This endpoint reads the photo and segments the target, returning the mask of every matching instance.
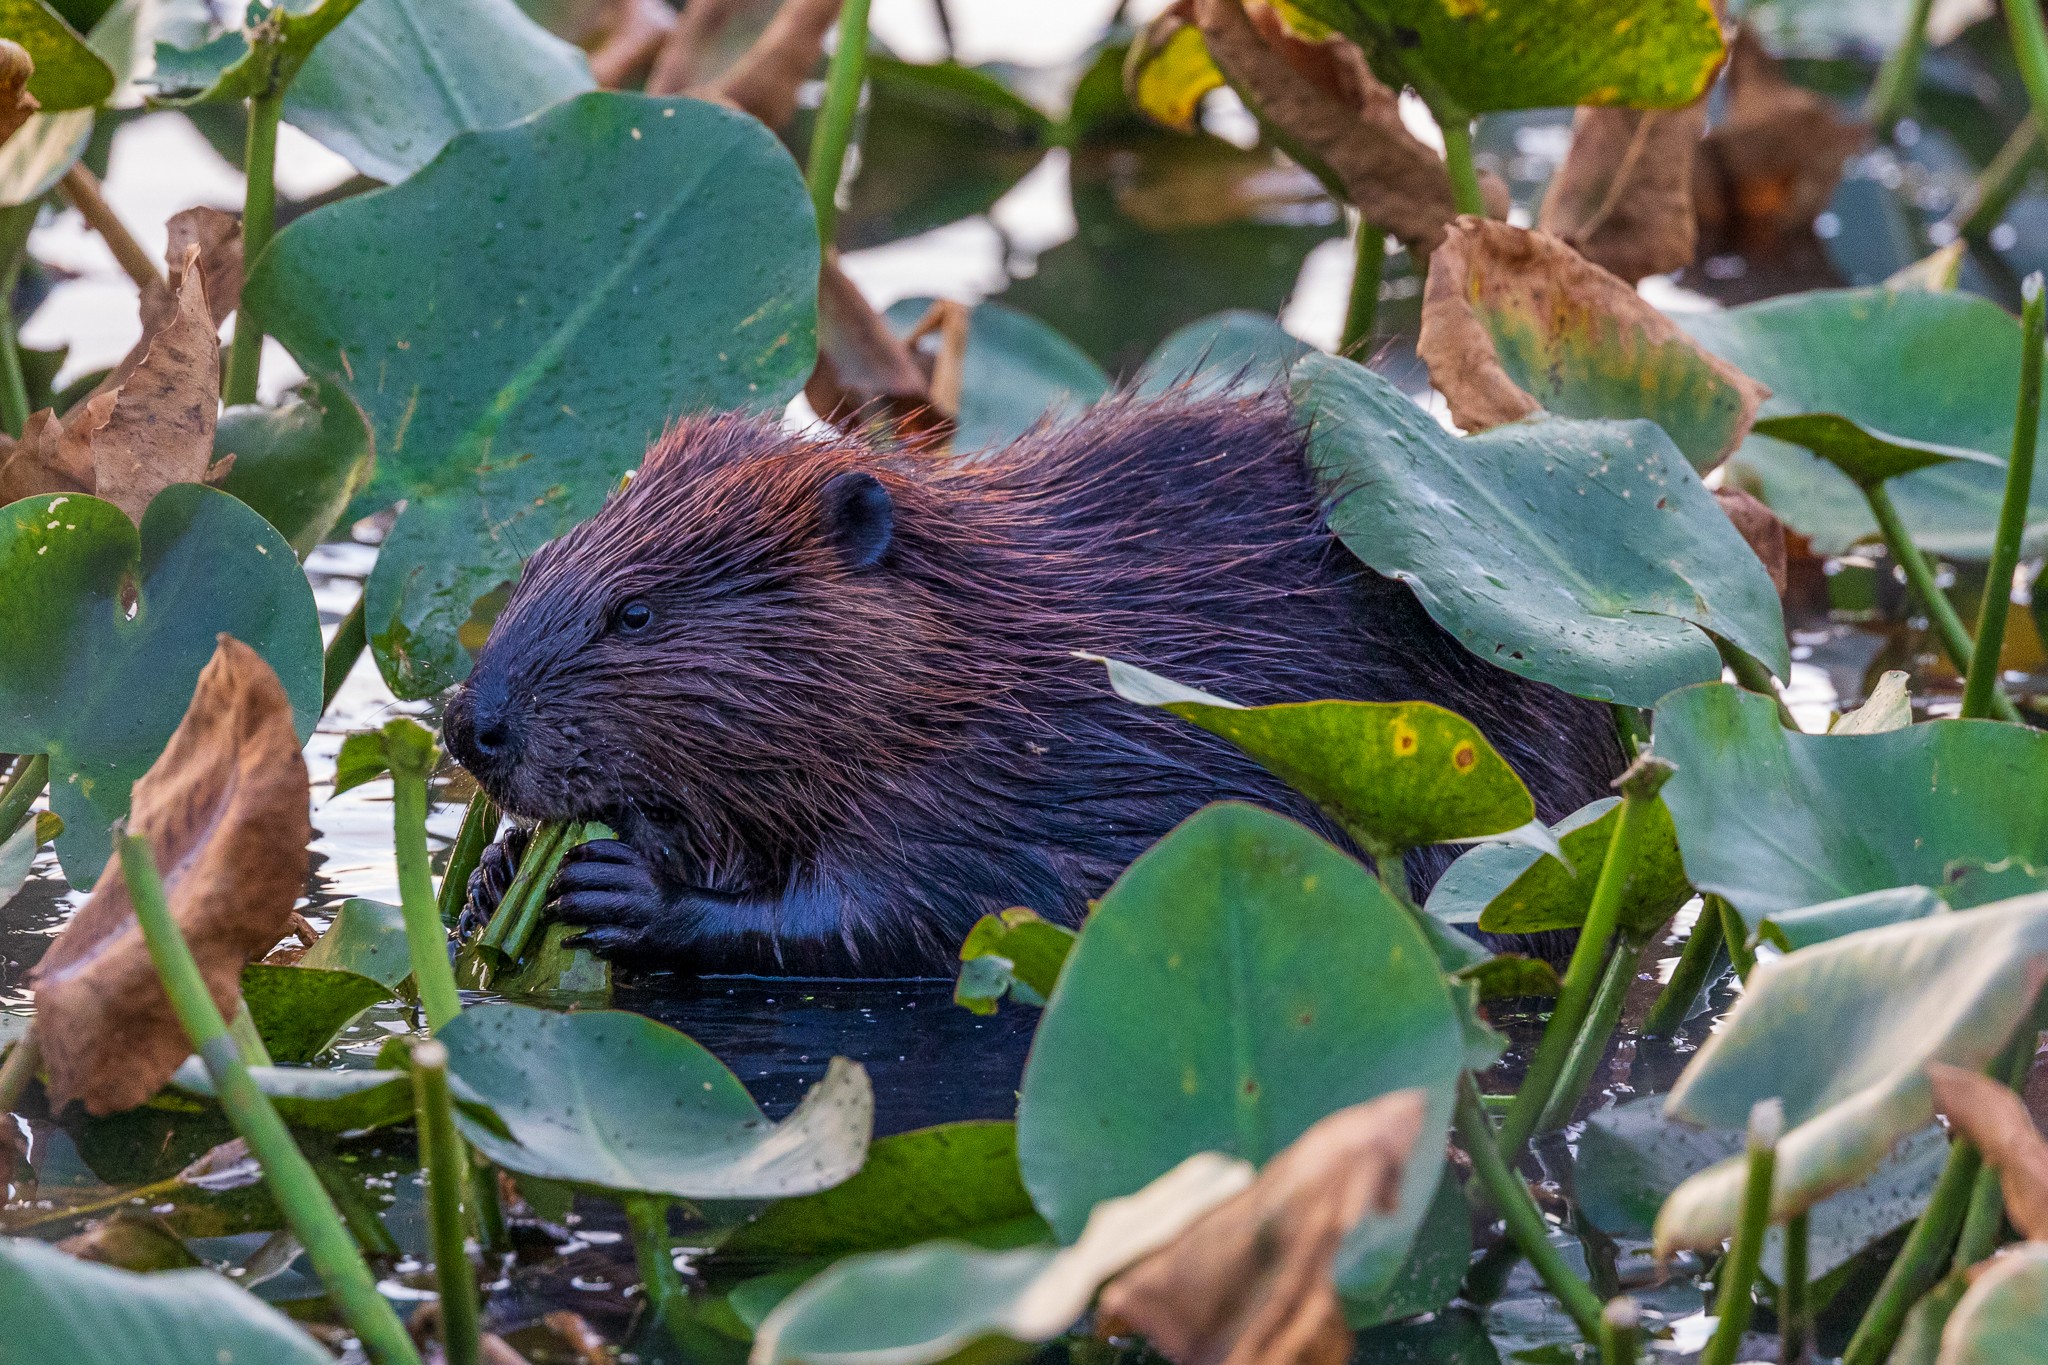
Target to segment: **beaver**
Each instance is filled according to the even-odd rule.
[[[607,957],[707,972],[885,976],[945,972],[978,917],[1017,904],[1071,926],[1128,863],[1200,806],[1231,798],[1277,808],[1350,847],[1326,816],[1226,743],[1167,714],[1121,701],[1077,650],[1113,656],[1250,705],[1329,698],[1436,701],[1475,720],[1530,786],[1540,817],[1552,821],[1605,794],[1623,760],[1608,710],[1485,663],[1430,619],[1407,586],[1369,570],[1331,534],[1306,464],[1307,431],[1283,393],[1179,391],[1147,399],[1126,394],[976,458],[946,458],[729,414],[687,419],[669,429],[597,515],[534,554],[444,716],[447,747],[508,813],[534,820],[601,820],[618,835],[576,847],[552,887],[552,912]],[[471,922],[502,895],[523,835],[496,844],[472,880]],[[1422,892],[1451,855],[1437,849],[1410,858]]]

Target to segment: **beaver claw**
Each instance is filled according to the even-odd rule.
[[[480,931],[489,921],[512,882],[530,839],[529,830],[515,826],[501,838],[486,848],[469,879],[465,903],[457,925],[457,938],[465,941]]]
[[[617,839],[599,839],[580,844],[568,852],[552,888],[553,917],[584,928],[584,932],[567,941],[605,956],[638,956],[671,954],[680,946],[669,942],[676,928],[652,866],[637,850]]]

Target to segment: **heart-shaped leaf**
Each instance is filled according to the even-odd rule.
[[[1449,435],[1387,380],[1347,360],[1311,355],[1294,367],[1294,392],[1311,426],[1310,456],[1340,539],[1371,568],[1411,584],[1427,611],[1474,653],[1504,668],[1590,698],[1646,707],[1675,687],[1719,677],[1722,664],[1708,631],[1746,651],[1783,678],[1790,668],[1778,595],[1763,567],[1668,437],[1654,424],[1538,418],[1462,439]]]
[[[1989,1262],[1956,1305],[1943,1332],[1939,1365],[1998,1365],[2025,1360],[2037,1352],[2048,1330],[2048,1243],[2028,1242]]]
[[[401,907],[362,899],[351,899],[343,903],[326,930],[301,956],[298,966],[361,976],[395,990],[412,972]]]
[[[90,885],[110,854],[107,828],[127,811],[129,787],[163,751],[222,632],[248,644],[277,672],[292,703],[292,723],[303,740],[321,711],[321,643],[312,592],[287,543],[256,513],[226,493],[186,483],[166,489],[151,503],[139,529],[119,508],[93,497],[60,494],[24,499],[0,510],[0,611],[0,751],[50,754],[53,807],[67,824],[57,848],[72,885]]]
[[[1043,322],[1001,304],[985,302],[973,307],[963,361],[954,449],[966,452],[1009,443],[1041,420],[1071,417],[1109,391],[1110,379],[1093,360]],[[892,305],[884,316],[898,335],[907,334],[931,307],[932,299],[915,297]]]
[[[1578,927],[1584,923],[1619,817],[1619,801],[1609,797],[1576,811],[1552,829],[1565,859],[1560,861],[1526,845],[1484,845],[1456,860],[1431,891],[1428,913],[1455,925],[1474,924],[1485,932],[1523,934]],[[1623,888],[1618,924],[1630,935],[1647,935],[1666,922],[1692,894],[1667,808],[1656,800],[1647,808],[1634,863]]]
[[[1678,767],[1661,794],[1672,815],[1687,872],[1696,888],[1725,897],[1749,922],[1864,893],[1918,885],[1931,888],[1959,907],[2048,884],[2048,734],[1994,722],[1939,720],[1872,735],[1807,735],[1782,728],[1771,700],[1719,683],[1677,692],[1657,707],[1656,751]]]
[[[1256,389],[1283,383],[1295,362],[1316,349],[1287,333],[1275,318],[1246,310],[1229,310],[1182,326],[1161,342],[1140,368],[1133,382],[1136,392],[1150,396],[1184,384],[1192,395],[1238,388]]]
[[[459,135],[432,164],[399,186],[318,209],[277,235],[244,288],[244,304],[310,373],[346,389],[369,420],[378,454],[374,479],[359,508],[407,500],[366,588],[368,632],[381,669],[401,696],[427,696],[462,678],[469,665],[458,638],[480,599],[517,576],[524,554],[589,515],[670,418],[707,407],[780,408],[813,367],[818,248],[803,184],[787,154],[755,120],[706,103],[595,92],[505,129]]]
[[[0,1318],[8,1323],[8,1355],[26,1365],[131,1359],[157,1365],[220,1365],[224,1362],[263,1362],[267,1365],[331,1365],[332,1355],[288,1318],[213,1270],[183,1270],[144,1275],[78,1260],[41,1243],[22,1239],[0,1239]]]
[[[584,1011],[562,1014],[510,1005],[486,1005],[466,1010],[435,1036],[450,1049],[450,1069],[503,1123],[502,1131],[462,1116],[463,1132],[487,1158],[514,1172],[603,1190],[698,1199],[747,1199],[809,1194],[841,1183],[860,1169],[872,1129],[873,1097],[865,1070],[838,1058],[792,1114],[771,1124],[733,1074],[689,1037],[654,1021],[622,1012]]]
[[[378,981],[346,971],[255,963],[244,969],[241,990],[257,1029],[274,1061],[285,1064],[307,1064],[325,1050],[339,1032],[371,1005],[393,997],[391,989]]]
[[[213,438],[214,458],[234,457],[221,487],[261,513],[303,559],[333,529],[349,502],[369,476],[372,460],[367,430],[360,414],[345,393],[330,385],[308,385],[305,393],[289,399],[280,407],[236,406],[223,411]]]
[[[1220,1149],[1256,1162],[1268,1160],[1328,1112],[1417,1085],[1429,1094],[1429,1115],[1395,1214],[1363,1224],[1338,1261],[1338,1283],[1347,1295],[1371,1295],[1395,1276],[1434,1195],[1465,1039],[1450,991],[1422,931],[1359,864],[1291,820],[1249,806],[1219,803],[1198,813],[1134,863],[1103,898],[1083,928],[1038,1029],[1017,1108],[1020,1163],[1034,1201],[1061,1238],[1074,1238],[1097,1202],[1140,1187],[1193,1152]]]
[[[27,51],[35,66],[25,88],[46,113],[87,108],[99,104],[114,91],[115,72],[46,0],[0,0],[0,32]]]
[[[536,24],[511,0],[362,0],[348,21],[318,46],[287,90],[283,118],[350,161],[361,173],[395,184],[425,166],[456,134],[508,125],[557,102],[594,88],[583,53]]]

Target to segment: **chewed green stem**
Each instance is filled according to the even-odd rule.
[[[1635,974],[1638,946],[1624,938],[1611,954],[1591,1006],[1587,1021],[1573,1042],[1563,1072],[1536,1125],[1536,1133],[1551,1132],[1567,1123],[1587,1088],[1615,1030]]]
[[[1461,1076],[1455,1115],[1455,1130],[1459,1142],[1471,1158],[1474,1178],[1505,1221],[1510,1235],[1552,1294],[1556,1296],[1587,1342],[1599,1340],[1602,1305],[1589,1286],[1572,1272],[1548,1237],[1548,1225],[1521,1178],[1514,1172],[1502,1154],[1470,1073]]]
[[[1361,215],[1357,225],[1354,246],[1355,266],[1338,354],[1353,356],[1372,338],[1376,323],[1376,315],[1386,259],[1386,233]]]
[[[436,1041],[417,1042],[412,1049],[412,1075],[422,1167],[427,1174],[429,1223],[434,1254],[434,1270],[440,1298],[440,1327],[448,1365],[478,1365],[481,1353],[477,1288],[468,1253],[462,1196],[469,1181],[469,1154],[456,1126],[446,1048]]]
[[[836,198],[865,74],[868,39],[869,0],[846,0],[840,13],[836,46],[828,70],[826,91],[814,129],[807,167],[807,179],[821,243],[828,248],[834,243],[836,224]]]
[[[1603,1309],[1599,1342],[1599,1359],[1602,1365],[1635,1365],[1639,1358],[1641,1339],[1640,1310],[1632,1299],[1621,1297],[1609,1301]]]
[[[50,766],[47,755],[39,754],[26,757],[18,762],[12,775],[0,789],[0,841],[8,838],[25,823],[36,800],[40,797],[47,786]]]
[[[150,956],[180,1024],[208,1070],[227,1116],[263,1169],[266,1184],[337,1308],[378,1365],[421,1365],[402,1323],[383,1296],[347,1231],[335,1205],[268,1099],[252,1082],[194,958],[169,909],[153,854],[147,840],[120,830],[116,836],[116,851]]]
[[[1759,1268],[1763,1246],[1769,1228],[1771,1199],[1774,1186],[1776,1143],[1783,1130],[1783,1108],[1777,1100],[1765,1100],[1753,1107],[1748,1127],[1747,1168],[1742,1215],[1735,1236],[1719,1270],[1716,1301],[1717,1325],[1699,1365],[1733,1365],[1750,1318],[1751,1288]]]
[[[1441,127],[1445,145],[1446,168],[1450,179],[1453,203],[1458,213],[1485,216],[1486,209],[1473,158],[1469,117],[1461,110],[1446,108],[1432,108]]]
[[[452,926],[458,921],[466,899],[468,882],[494,838],[501,821],[501,813],[488,794],[480,788],[472,796],[465,810],[464,818],[449,858],[438,895],[438,912],[444,926]]]
[[[273,236],[275,217],[275,161],[278,130],[286,91],[281,86],[249,99],[244,164],[246,180],[242,233],[243,256],[252,269]],[[245,309],[238,309],[223,381],[223,402],[231,406],[255,402],[263,332]]]
[[[1690,1016],[1693,1004],[1705,986],[1723,943],[1721,916],[1713,906],[1703,906],[1667,983],[1645,1020],[1642,1031],[1646,1037],[1673,1037]]]
[[[431,1032],[437,1032],[461,1012],[461,1000],[448,954],[448,939],[433,888],[426,841],[427,784],[424,774],[392,771],[395,849],[402,908],[415,987]]]
[[[1891,557],[1899,564],[1914,595],[1928,615],[1929,622],[1955,670],[1966,678],[1971,673],[1974,650],[1969,633],[1939,584],[1934,568],[1917,548],[1882,483],[1864,485],[1863,492]],[[2010,700],[1993,680],[1990,706],[1997,718],[2017,723],[2021,718]]]
[[[1906,109],[1918,84],[1919,71],[1926,44],[1926,29],[1934,0],[1915,0],[1906,28],[1898,44],[1885,60],[1867,98],[1864,108],[1864,119],[1881,134],[1885,133]]]
[[[542,918],[548,892],[567,850],[574,841],[575,826],[567,821],[540,825],[534,832],[520,864],[495,913],[476,939],[475,950],[493,972],[522,960]]]
[[[330,707],[366,647],[365,593],[358,595],[356,603],[338,625],[335,634],[323,651],[323,687],[322,714]]]
[[[2021,374],[2014,429],[2003,500],[1980,606],[1971,665],[1966,679],[1960,712],[1963,718],[1984,718],[1991,714],[2013,584],[2032,491],[2041,402],[2044,331],[2048,333],[2048,303],[2043,296],[2043,277],[2036,271],[2023,284]]]

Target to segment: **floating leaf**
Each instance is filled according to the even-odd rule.
[[[320,1054],[347,1025],[370,1006],[392,997],[392,990],[381,982],[347,971],[327,970],[299,965],[281,966],[253,963],[243,970],[241,990],[257,1029],[274,1061],[286,1064],[308,1063]]]
[[[1756,965],[1739,1002],[1682,1073],[1666,1101],[1667,1116],[1712,1127],[1740,1128],[1753,1104],[1773,1097],[1783,1102],[1789,1130],[1779,1142],[1771,1221],[1778,1222],[1869,1175],[1903,1139],[1933,1123],[1935,1100],[1924,1070],[1930,1061],[1980,1069],[2000,1053],[2028,1013],[2048,970],[2048,895],[2035,894],[1976,909],[1864,931]],[[1656,1240],[1661,1254],[1678,1247],[1712,1248],[1732,1234],[1739,1220],[1746,1161],[1738,1157],[1695,1175],[1674,1190],[1657,1218]]]
[[[1622,280],[1593,263],[1557,237],[1467,215],[1453,223],[1430,261],[1417,349],[1458,425],[1473,433],[1545,412],[1579,418],[1643,417],[1659,423],[1697,471],[1710,471],[1742,442],[1768,389],[1702,348]]]
[[[1938,1365],[2004,1365],[2033,1358],[2048,1331],[2048,1244],[2031,1241],[1994,1258],[1974,1280],[1953,1311],[1943,1332]]]
[[[872,1128],[873,1098],[865,1070],[839,1058],[791,1115],[771,1124],[732,1073],[691,1039],[654,1021],[622,1012],[584,1011],[562,1014],[510,1005],[486,1005],[466,1010],[436,1036],[449,1047],[451,1071],[503,1122],[503,1132],[463,1116],[463,1132],[486,1157],[511,1171],[603,1190],[698,1199],[769,1198],[811,1193],[843,1182],[860,1169]]]
[[[1110,378],[1082,351],[1041,321],[998,303],[984,302],[972,308],[960,386],[960,402],[953,448],[970,452],[1009,443],[1042,420],[1070,417],[1109,392]],[[933,305],[931,298],[911,298],[892,305],[884,316],[899,335],[908,333]]]
[[[394,990],[412,974],[402,908],[353,897],[342,904],[327,928],[299,959],[298,967],[348,973],[369,979]]]
[[[2048,734],[1994,722],[1937,720],[1883,733],[1850,736],[1808,735],[1782,728],[1771,700],[1719,683],[1676,692],[1656,708],[1657,752],[1678,766],[1663,792],[1692,884],[1729,900],[1748,922],[1863,893],[1917,885],[1931,888],[1961,908],[2048,882]],[[1987,866],[2002,873],[1994,879],[1968,875]]]
[[[1302,827],[1278,815],[1239,804],[1218,804],[1197,814],[1136,861],[1103,897],[1081,933],[1037,1032],[1018,1103],[1019,1149],[1025,1184],[1057,1234],[1070,1240],[1099,1201],[1139,1187],[1194,1151],[1223,1150],[1254,1161],[1268,1160],[1328,1112],[1400,1089],[1420,1086],[1430,1095],[1430,1111],[1395,1214],[1364,1224],[1338,1261],[1338,1284],[1347,1297],[1380,1290],[1400,1268],[1437,1185],[1454,1089],[1466,1052],[1459,1014],[1432,951],[1413,918],[1392,902],[1365,869]]]
[[[1312,355],[1295,366],[1294,390],[1311,428],[1310,459],[1331,506],[1330,525],[1368,566],[1410,584],[1431,616],[1483,659],[1582,696],[1647,707],[1674,687],[1719,677],[1722,664],[1708,631],[1749,652],[1782,678],[1790,669],[1777,594],[1763,568],[1664,432],[1648,422],[1583,422],[1552,417],[1520,422],[1463,440],[1450,436],[1388,381],[1348,361]]]
[[[1377,856],[1398,856],[1402,850],[1523,830],[1535,820],[1534,801],[1519,777],[1472,722],[1434,703],[1323,701],[1247,707],[1181,685],[1125,662],[1090,656],[1105,664],[1117,694],[1129,701],[1166,710],[1230,742],[1322,807],[1365,849]]]
[[[280,232],[245,286],[245,304],[310,373],[348,391],[368,419],[379,456],[366,508],[407,500],[367,585],[368,632],[381,669],[401,696],[430,696],[468,672],[458,635],[481,598],[517,576],[524,553],[590,515],[672,415],[710,407],[780,408],[812,367],[818,252],[806,194],[790,157],[754,119],[698,102],[595,92],[506,129],[459,135],[433,163],[398,187],[324,207]]]
[[[1015,907],[981,918],[963,941],[959,956],[964,965],[954,1001],[979,1014],[993,1014],[1005,993],[1024,1004],[1042,1007],[1050,994],[1077,935],[1073,930],[1046,921],[1027,908]]]
[[[236,1013],[241,970],[282,938],[307,873],[308,778],[285,689],[259,655],[245,644],[223,635],[175,732],[152,768],[134,785],[128,830],[148,840],[162,875],[170,912],[193,951],[212,998],[225,1016]],[[155,1093],[191,1050],[143,941],[122,869],[111,865],[30,974],[54,1108],[79,1098],[93,1115],[135,1107]]]
[[[298,1066],[252,1066],[248,1068],[252,1082],[267,1096],[283,1120],[293,1128],[332,1133],[356,1132],[407,1122],[415,1117],[410,1073],[392,1070],[333,1069]],[[191,1057],[174,1072],[169,1085],[182,1094],[210,1101],[218,1097],[214,1082],[199,1058]]]
[[[46,0],[0,0],[0,31],[26,51],[34,66],[25,88],[45,113],[91,108],[107,99],[117,84],[114,70]]]
[[[332,1365],[329,1352],[284,1315],[212,1270],[183,1270],[144,1275],[78,1260],[39,1242],[0,1238],[0,1317],[9,1323],[8,1356],[22,1365],[73,1365],[77,1362],[128,1359],[166,1365]]]
[[[1552,829],[1565,857],[1563,863],[1528,846],[1484,845],[1454,862],[1431,891],[1428,913],[1454,924],[1474,923],[1485,932],[1522,934],[1578,927],[1584,923],[1620,816],[1619,801],[1610,797],[1581,808]],[[1661,800],[1652,802],[1644,813],[1634,864],[1623,887],[1618,924],[1632,936],[1648,935],[1666,922],[1692,894],[1668,811]]]
[[[1254,390],[1283,383],[1295,362],[1316,349],[1287,333],[1275,318],[1245,310],[1229,310],[1182,326],[1161,342],[1140,368],[1133,382],[1136,393],[1150,396],[1184,384],[1191,395],[1241,388]]]
[[[347,395],[333,386],[315,384],[278,407],[238,406],[224,410],[214,435],[214,457],[234,459],[220,486],[258,511],[283,535],[302,560],[334,529],[349,501],[368,478],[373,459],[363,418]]]
[[[1987,1165],[1999,1173],[2007,1217],[2024,1238],[2048,1243],[2048,1146],[2021,1097],[2005,1084],[1976,1072],[1935,1062],[1927,1069],[1938,1109],[1953,1129],[1976,1145]]]

